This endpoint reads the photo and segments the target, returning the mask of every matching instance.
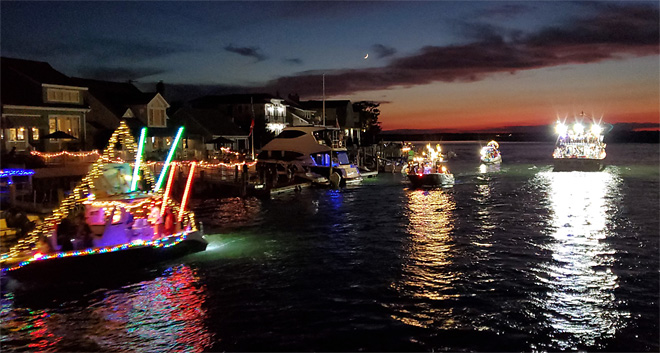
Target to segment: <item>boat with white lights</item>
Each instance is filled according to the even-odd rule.
[[[481,148],[480,155],[480,159],[482,163],[487,165],[496,164],[500,164],[502,161],[502,156],[499,150],[499,145],[496,141],[492,140],[485,146]]]
[[[427,151],[422,151],[421,154],[415,156],[409,164],[406,172],[408,180],[413,188],[434,187],[452,186],[455,180],[453,174],[450,173],[445,164],[446,160],[442,154],[440,144],[433,148],[430,144],[426,146]]]
[[[583,112],[576,118],[576,122],[570,126],[564,122],[558,121],[555,128],[558,136],[555,148],[553,153],[554,165],[554,171],[601,171],[604,167],[604,160],[606,156],[606,145],[603,141],[603,128],[600,121],[596,122],[592,117],[590,127],[586,129],[585,120],[589,120]]]
[[[31,232],[1,256],[2,274],[18,280],[47,279],[75,276],[98,275],[105,272],[133,269],[158,261],[205,250],[208,244],[196,223],[194,213],[186,208],[195,168],[195,161],[190,164],[184,193],[179,203],[170,194],[174,178],[176,165],[170,162],[183,128],[179,130],[157,182],[148,168],[140,169],[142,149],[145,143],[146,127],[141,130],[140,141],[137,145],[124,121],[110,139],[108,147],[83,179],[61,203],[58,208]],[[134,163],[125,162],[123,158],[134,158]]]
[[[322,126],[300,126],[288,127],[263,147],[257,156],[257,170],[262,171],[276,169],[277,173],[285,175],[289,179],[298,176],[304,179],[313,180],[334,180],[342,185],[358,182],[363,180],[357,167],[350,162],[345,144],[340,129]]]

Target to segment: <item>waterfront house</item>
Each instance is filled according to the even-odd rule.
[[[2,147],[3,151],[15,149],[22,152],[33,148],[42,151],[57,151],[64,148],[85,148],[90,142],[86,133],[86,115],[91,111],[84,99],[87,88],[76,83],[69,77],[56,70],[45,62],[1,57],[1,89],[0,94]],[[57,131],[61,131],[73,137],[72,139],[52,139],[43,137]]]
[[[350,100],[327,100],[323,101],[315,100],[301,101],[298,103],[304,110],[313,112],[315,118],[314,123],[320,125],[324,125],[323,114],[325,104],[325,125],[337,127],[342,129],[347,139],[349,138],[357,143],[360,139],[361,135],[361,129],[359,117],[359,112],[354,111],[354,106]]]
[[[167,108],[171,107],[162,95],[162,82],[158,86],[155,92],[143,92],[130,82],[116,82],[78,78],[73,78],[79,85],[88,87],[88,93],[86,97],[91,109],[87,116],[89,134],[94,137],[96,148],[100,149],[105,146],[110,135],[119,125],[120,121],[125,120],[135,136],[139,136],[139,130],[143,127],[148,127],[148,139],[145,149],[146,155],[157,159],[168,149],[176,134],[176,126],[168,126]]]
[[[242,151],[247,153],[250,148],[249,132],[246,132],[239,127],[230,119],[219,113],[217,109],[208,109],[194,108],[186,106],[179,109],[172,114],[172,121],[177,125],[185,126],[183,142],[185,157],[191,159],[205,159],[217,156],[222,153],[222,147],[227,148],[233,151]]]

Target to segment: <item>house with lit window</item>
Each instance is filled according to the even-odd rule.
[[[94,147],[100,149],[104,147],[113,131],[119,126],[120,121],[125,120],[135,135],[139,136],[139,130],[143,127],[147,126],[149,139],[145,150],[146,154],[163,152],[169,149],[169,145],[176,133],[176,127],[168,125],[167,109],[171,106],[162,95],[162,82],[157,86],[155,92],[143,92],[130,82],[116,82],[79,78],[72,79],[80,85],[89,88],[86,97],[91,110],[87,115],[88,133],[94,140]]]
[[[90,142],[86,133],[86,115],[91,111],[84,98],[88,88],[76,83],[69,77],[57,71],[45,62],[2,57],[0,72],[1,89],[0,94],[1,118],[0,122],[1,132],[1,147],[4,152],[15,147],[18,152],[33,149],[44,151],[56,151],[66,148],[84,148]],[[72,138],[58,139],[47,136],[57,131],[64,132]]]
[[[300,106],[296,102],[266,93],[250,94],[210,95],[193,100],[188,103],[190,107],[202,109],[214,109],[222,116],[226,117],[245,131],[249,131],[253,116],[255,121],[255,128],[258,134],[261,129],[277,135],[287,126],[309,125],[313,116],[312,111],[307,111]]]
[[[361,128],[359,118],[359,112],[354,111],[353,103],[349,100],[327,100],[323,101],[315,100],[301,101],[298,104],[307,111],[312,111],[315,118],[315,124],[341,128],[347,138],[350,137],[352,141],[358,142],[361,136]],[[325,110],[325,119],[323,119],[323,110]]]
[[[249,155],[251,147],[250,133],[245,131],[240,128],[232,121],[219,113],[214,109],[203,109],[187,107],[182,107],[172,114],[172,120],[176,125],[185,127],[182,146],[184,153],[186,159],[203,159],[212,158],[221,154],[223,149],[228,149],[235,152],[243,152]]]

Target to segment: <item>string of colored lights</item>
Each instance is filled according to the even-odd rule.
[[[188,235],[196,230],[186,230],[172,235],[153,240],[147,241],[139,239],[125,244],[99,248],[90,248],[83,250],[77,250],[47,254],[36,253],[28,259],[20,262],[13,266],[1,268],[3,273],[16,270],[32,263],[39,261],[44,261],[57,258],[62,258],[89,255],[95,254],[110,253],[131,248],[142,247],[168,248],[178,244],[186,239]]]
[[[20,169],[13,168],[9,169],[1,169],[0,172],[0,178],[19,176],[27,176],[34,175],[36,171],[29,169]]]
[[[139,174],[139,168],[142,157],[147,129],[145,126],[141,130],[140,136],[138,144],[138,150],[136,156],[134,168],[132,177],[132,181],[130,191],[137,191],[137,185]]]
[[[162,169],[157,182],[154,188],[154,191],[159,191],[161,187],[168,169],[169,165],[172,160],[174,153],[179,142],[181,138],[184,128],[182,125],[178,130],[174,141],[172,144],[164,165]]]
[[[98,151],[96,150],[92,150],[94,151],[76,152],[65,151],[49,153],[47,152],[31,151],[30,153],[33,155],[38,156],[44,158],[54,158],[59,157],[63,155],[66,155],[72,157],[87,157],[91,155],[100,155]]]
[[[194,175],[196,164],[194,161],[191,165],[189,173],[184,192],[182,199],[181,206],[178,217],[178,221],[181,222],[183,217],[183,213],[187,205],[189,196],[189,193]]]

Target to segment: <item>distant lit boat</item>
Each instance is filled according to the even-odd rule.
[[[171,166],[166,190],[159,189],[147,168],[140,173],[139,167],[140,153],[126,124],[122,122],[111,138],[107,149],[69,196],[62,201],[59,207],[32,232],[1,256],[2,274],[18,280],[34,280],[70,278],[83,278],[87,276],[98,276],[123,270],[135,269],[153,262],[205,250],[208,243],[196,226],[194,212],[185,209],[195,167],[192,162],[181,205],[169,196],[175,166]],[[127,155],[137,160],[133,166],[120,160]],[[117,145],[122,145],[125,151],[115,151]],[[178,144],[179,132],[172,148]],[[139,140],[144,144],[144,135]],[[167,172],[167,167],[163,167],[163,173]]]
[[[318,126],[297,126],[286,128],[270,142],[263,146],[257,157],[257,170],[276,169],[278,173],[283,174],[289,179],[295,176],[310,180],[332,180],[341,184],[360,182],[362,178],[357,167],[350,162],[344,142],[340,135],[342,131],[337,128]]]
[[[499,145],[495,140],[491,141],[485,146],[481,149],[480,158],[481,162],[485,164],[499,164],[502,162],[502,158],[501,154],[499,150]]]
[[[554,162],[554,171],[599,171],[603,169],[606,155],[606,145],[603,141],[603,129],[600,124],[593,121],[590,129],[586,130],[581,120],[586,118],[583,112],[579,115],[580,121],[575,122],[570,130],[565,123],[558,121],[556,127],[558,138],[553,154]]]
[[[427,147],[428,153],[422,152],[421,156],[415,156],[410,164],[408,164],[407,177],[412,187],[416,188],[429,187],[450,186],[454,184],[454,177],[444,165],[445,161],[441,153],[441,149],[438,144],[434,150],[429,144]]]

